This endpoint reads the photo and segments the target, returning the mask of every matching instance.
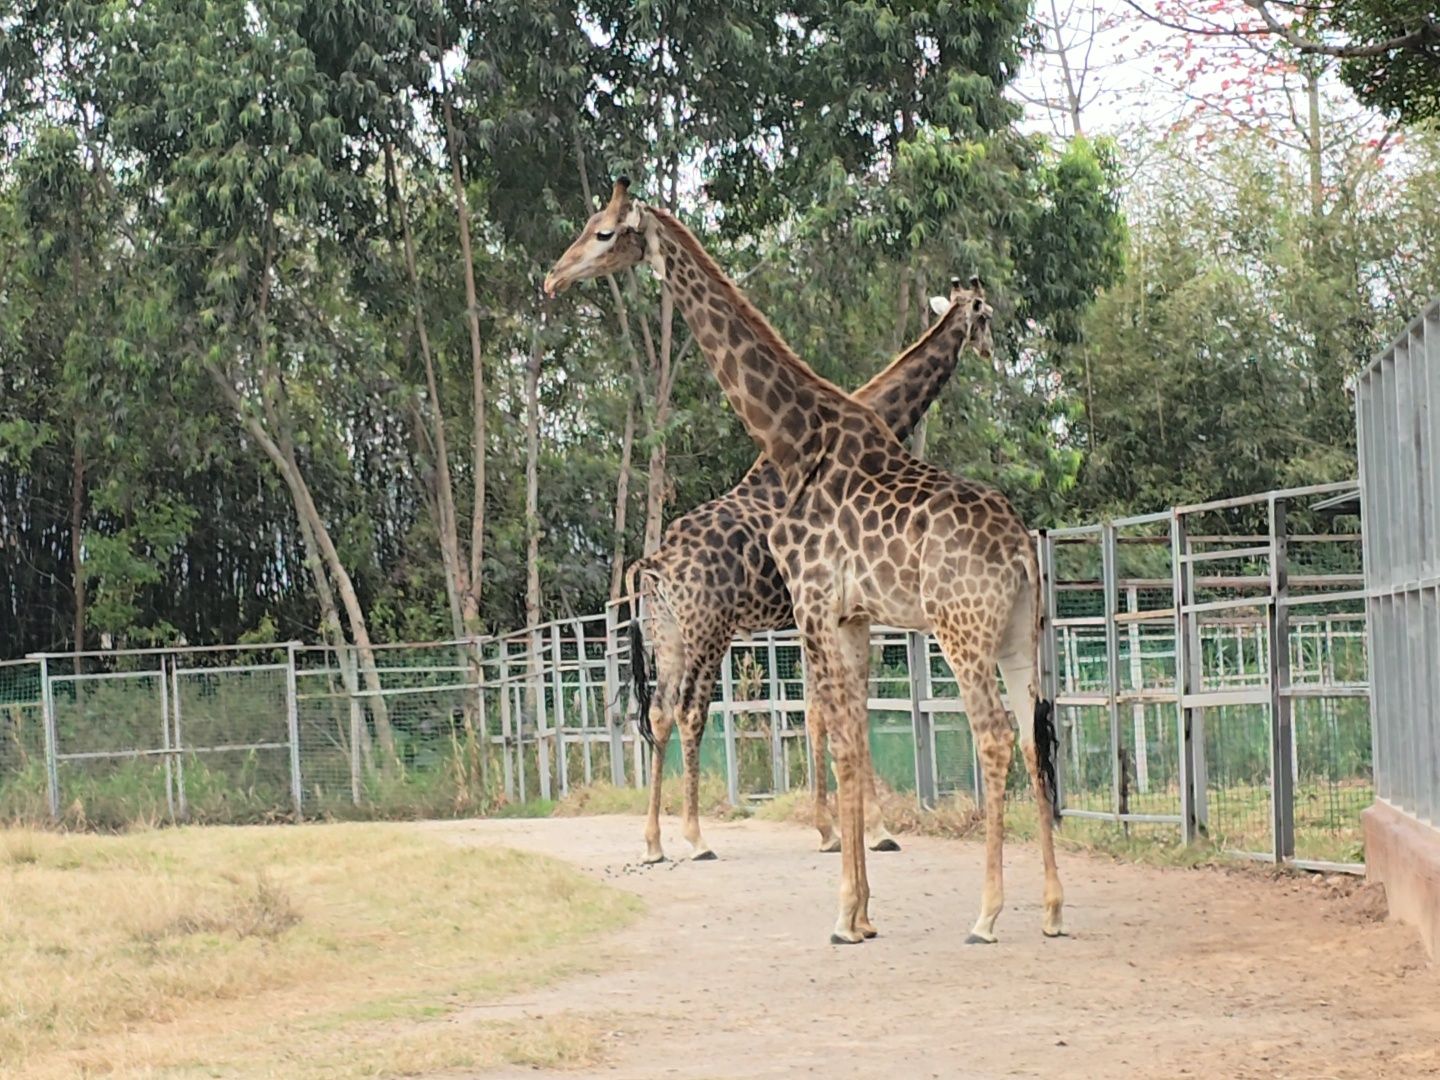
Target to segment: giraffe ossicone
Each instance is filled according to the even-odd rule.
[[[789,597],[805,651],[812,723],[829,736],[838,784],[841,879],[833,942],[856,943],[874,935],[865,849],[865,792],[870,770],[866,681],[871,622],[935,633],[959,684],[985,777],[986,864],[980,911],[970,938],[990,942],[1002,904],[1004,796],[1014,737],[997,686],[997,666],[1018,712],[1022,747],[1040,809],[1040,843],[1045,873],[1043,932],[1062,934],[1063,894],[1055,864],[1052,833],[1054,740],[1048,703],[1040,699],[1037,664],[1040,616],[1038,563],[1028,531],[1000,493],[942,471],[908,453],[878,411],[894,397],[888,389],[873,405],[846,394],[804,365],[673,213],[632,201],[625,185],[616,185],[608,205],[594,216],[546,278],[546,292],[553,296],[576,281],[637,265],[653,244],[665,259],[666,283],[719,384],[777,477],[781,498],[773,507],[768,542]],[[973,304],[952,304],[912,350],[954,331]],[[989,354],[989,315],[980,320]],[[626,226],[638,204],[639,225]]]

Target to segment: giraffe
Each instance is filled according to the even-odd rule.
[[[986,859],[980,911],[966,942],[992,944],[1003,901],[1004,792],[1014,741],[996,681],[997,665],[1014,702],[1029,705],[1019,724],[1021,745],[1038,804],[1044,878],[1042,931],[1049,937],[1063,934],[1063,897],[1053,846],[1056,741],[1050,701],[1040,698],[1037,662],[1041,614],[1038,562],[1027,528],[1001,494],[914,458],[873,410],[814,373],[783,341],[675,215],[630,197],[628,179],[621,177],[605,207],[593,216],[546,277],[543,290],[552,298],[576,281],[646,263],[668,287],[737,416],[778,473],[786,499],[769,531],[770,547],[788,589],[805,656],[812,708],[829,736],[838,781],[841,878],[832,944],[858,944],[879,933],[870,917],[862,781],[870,765],[864,680],[871,622],[935,633],[958,682],[984,771]],[[964,309],[956,305],[932,326],[929,335],[945,332]]]
[[[653,751],[645,836],[647,864],[665,861],[659,822],[665,751],[674,728],[679,726],[683,750],[683,829],[694,861],[716,858],[700,830],[698,811],[699,752],[718,668],[736,633],[788,629],[794,625],[789,594],[772,557],[766,536],[784,499],[777,472],[762,455],[733,489],[670,523],[659,549],[632,563],[628,571],[632,598],[643,592],[656,649],[656,698],[652,705],[645,662],[644,630],[638,611],[631,627],[632,681],[640,704],[639,727]],[[951,333],[936,335],[906,351],[852,395],[873,407],[898,438],[906,439],[949,378],[967,344],[987,359],[991,355],[990,309],[978,275],[965,287],[953,277],[949,297],[933,297],[930,303],[937,316],[956,303],[971,305]],[[816,729],[814,710],[807,712],[811,750],[815,825],[820,834],[819,851],[836,852],[841,847],[828,806],[824,732]],[[884,825],[872,772],[868,775],[867,831],[872,851],[899,851],[899,845]]]

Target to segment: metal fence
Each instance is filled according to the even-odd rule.
[[[1438,298],[1360,375],[1356,389],[1357,427],[1367,545],[1365,566],[1375,691],[1373,704],[1376,794],[1393,808],[1429,825],[1440,825],[1440,627],[1440,472],[1435,455],[1440,451],[1440,302]]]
[[[648,747],[637,737],[626,680],[631,658],[619,603],[600,615],[552,622],[498,638],[382,646],[365,658],[350,648],[281,644],[49,655],[0,664],[0,817],[43,817],[99,827],[135,820],[249,821],[310,816],[429,816],[483,812],[497,801],[552,800],[593,781],[640,786],[648,775]],[[1047,615],[1041,674],[1060,720],[1062,812],[1189,840],[1204,835],[1232,851],[1311,865],[1356,865],[1361,857],[1359,814],[1372,799],[1362,556],[1354,505],[1323,508],[1354,493],[1354,483],[1277,492],[1047,533],[1038,538]],[[944,798],[980,799],[980,771],[955,679],[933,638],[877,627],[872,643],[869,701],[873,755],[882,780],[928,805]],[[802,649],[792,631],[736,640],[722,662],[701,768],[723,778],[732,803],[778,795],[810,784]],[[1029,788],[1018,760],[1010,784],[1021,797]],[[672,742],[669,769],[679,771],[679,748]]]

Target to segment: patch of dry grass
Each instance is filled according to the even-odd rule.
[[[648,806],[648,790],[615,786],[608,783],[599,782],[586,786],[573,788],[553,809],[553,816],[614,815],[645,814]],[[699,785],[699,813],[706,818],[729,820],[749,816],[748,810],[734,806],[729,802],[727,786],[722,777],[702,772]],[[680,778],[668,778],[662,789],[661,812],[667,815],[680,815],[683,807],[683,784]]]
[[[1055,834],[1057,848],[1103,854],[1128,861],[1165,866],[1205,866],[1229,861],[1214,845],[1198,844],[1187,847],[1178,843],[1176,827],[1135,824],[1127,830],[1112,823],[1090,819],[1067,818]],[[983,814],[971,799],[959,793],[942,799],[933,810],[921,811],[912,793],[897,793],[878,781],[886,825],[896,835],[912,834],[957,839],[983,840],[985,832]],[[812,797],[808,791],[792,791],[760,807],[757,818],[808,825],[813,821]],[[1014,841],[1031,841],[1038,835],[1038,822],[1035,802],[1022,798],[1008,798],[1006,805],[1006,839]]]
[[[501,849],[463,848],[400,826],[366,824],[281,828],[203,828],[168,830],[116,837],[0,831],[0,1075],[35,1077],[90,1075],[343,1077],[405,1075],[406,1062],[436,1060],[436,1068],[594,1054],[593,1041],[583,1028],[556,1040],[494,1025],[423,1021],[467,1003],[585,967],[584,938],[628,920],[638,902],[555,861]]]

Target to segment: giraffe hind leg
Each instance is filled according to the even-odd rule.
[[[1003,708],[996,675],[995,634],[988,625],[973,625],[960,632],[951,622],[937,627],[937,636],[957,679],[983,773],[986,834],[986,861],[980,913],[966,941],[971,944],[989,944],[997,941],[994,925],[1003,907],[1003,850],[1005,789],[1013,750],[1013,734]]]
[[[1053,777],[1054,730],[1051,718],[1052,703],[1040,699],[1037,663],[1038,644],[1036,637],[1032,592],[1022,592],[1012,615],[999,664],[1009,698],[1015,711],[1021,746],[1034,793],[1037,809],[1039,838],[1045,879],[1043,900],[1044,910],[1042,929],[1047,938],[1064,936],[1063,892],[1056,864],[1053,833],[1056,817]],[[1051,769],[1047,778],[1047,763]]]
[[[823,853],[838,853],[840,849],[840,839],[829,807],[828,794],[828,769],[825,750],[826,735],[823,724],[813,710],[807,710],[806,721],[811,751],[811,759],[813,798],[813,819],[815,827],[820,835],[818,850]]]
[[[706,724],[707,705],[691,705],[681,718],[681,734],[684,763],[684,834],[691,847],[690,860],[695,861],[709,861],[717,858],[715,853],[704,840],[700,828],[698,808],[699,794],[699,748]]]
[[[652,704],[650,717],[654,740],[651,756],[651,776],[645,835],[647,852],[643,862],[647,864],[661,863],[667,860],[662,845],[659,819],[666,751],[674,724],[674,716],[659,704]]]

